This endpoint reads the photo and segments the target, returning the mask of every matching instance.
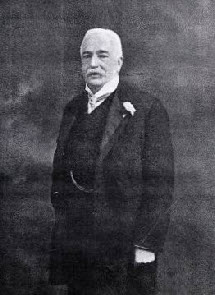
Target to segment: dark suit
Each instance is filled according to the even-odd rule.
[[[173,152],[170,133],[168,116],[160,101],[143,92],[125,85],[120,85],[115,93],[108,114],[100,147],[100,154],[96,164],[94,191],[88,199],[77,194],[77,189],[72,182],[70,177],[68,163],[65,159],[65,149],[68,141],[69,133],[77,118],[78,111],[87,99],[87,94],[82,94],[73,99],[66,107],[62,121],[55,154],[53,168],[52,203],[55,209],[56,217],[56,222],[53,234],[51,258],[51,282],[58,284],[67,283],[69,279],[66,274],[70,273],[70,266],[78,256],[79,244],[73,230],[77,227],[80,232],[83,228],[82,224],[74,223],[73,217],[80,211],[89,210],[91,215],[90,220],[84,227],[89,226],[89,231],[93,232],[81,245],[97,256],[102,264],[122,266],[125,279],[129,265],[132,265],[134,245],[138,245],[158,254],[162,250],[169,222],[169,210],[172,198],[173,182]],[[131,102],[136,110],[133,115],[125,110],[122,102]],[[123,284],[127,283],[127,277]]]

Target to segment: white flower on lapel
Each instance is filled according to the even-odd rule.
[[[136,111],[136,110],[131,102],[123,102],[123,106],[126,110],[127,111],[133,116]]]

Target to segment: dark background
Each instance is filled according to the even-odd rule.
[[[0,97],[0,122],[1,126],[0,145],[0,197],[0,251],[1,267],[0,272],[1,294],[40,294],[47,289],[48,265],[48,255],[51,229],[54,219],[54,213],[50,203],[50,178],[53,154],[63,107],[83,86],[80,71],[79,46],[85,31],[92,27],[107,27],[115,30],[121,36],[124,49],[124,64],[121,78],[160,98],[169,112],[175,155],[176,176],[174,202],[171,217],[171,223],[164,251],[159,264],[159,295],[178,294],[215,294],[215,207],[214,203],[215,187],[215,105],[214,101],[215,51],[215,2],[211,0],[90,0],[77,1],[67,0],[9,0],[0,2],[1,31],[0,58],[1,62]]]

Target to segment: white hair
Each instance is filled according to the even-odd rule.
[[[117,57],[123,57],[123,53],[121,40],[118,34],[113,31],[113,30],[101,28],[93,28],[89,30],[88,30],[85,35],[82,41],[80,49],[80,54],[82,54],[82,51],[84,40],[88,37],[94,34],[99,34],[104,35],[108,37],[110,41],[113,41],[115,46],[116,46],[116,53]]]

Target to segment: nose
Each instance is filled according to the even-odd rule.
[[[98,65],[98,57],[95,55],[93,55],[91,59],[91,66],[92,68],[96,68]]]

